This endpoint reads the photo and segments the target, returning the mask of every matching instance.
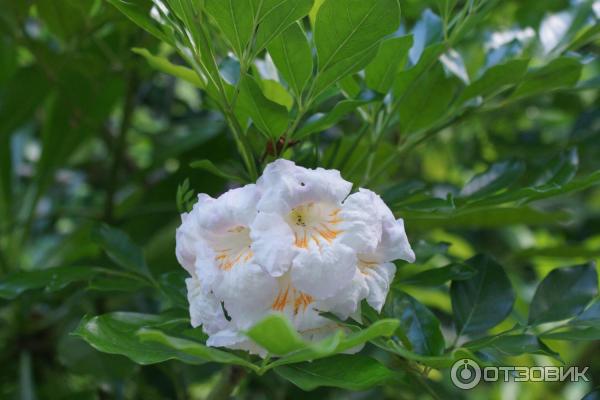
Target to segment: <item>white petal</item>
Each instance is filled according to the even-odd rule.
[[[279,159],[267,166],[262,176],[258,181],[258,185],[263,195],[257,207],[259,211],[274,212],[285,215],[293,208],[298,205],[310,202],[325,202],[335,204],[340,204],[348,196],[353,184],[343,179],[338,170],[329,170],[318,168],[314,170],[298,166],[287,160]]]
[[[223,301],[228,314],[239,329],[248,329],[253,325],[261,320],[270,310],[278,288],[277,279],[266,273],[260,266],[251,263],[247,264],[238,265],[223,274],[223,278],[219,285],[214,290],[216,296]]]
[[[183,267],[193,276],[195,267],[196,257],[196,245],[200,238],[200,232],[196,223],[195,222],[195,214],[198,210],[195,208],[188,213],[181,214],[181,218],[182,224],[176,229],[176,256],[179,263]]]
[[[360,189],[360,191],[352,194],[344,201],[342,209],[339,216],[342,221],[341,228],[343,232],[340,238],[341,242],[351,247],[359,253],[367,252],[369,253],[374,252],[381,239],[382,231],[382,206],[387,208],[379,196],[370,190]]]
[[[351,283],[341,290],[333,297],[322,301],[316,304],[315,307],[320,310],[332,312],[343,321],[353,314],[357,312],[361,300],[367,297],[369,290],[366,281],[360,271],[357,268]]]
[[[402,219],[395,220],[393,219],[387,219],[383,221],[383,227],[382,240],[378,252],[381,256],[383,261],[391,261],[401,259],[411,263],[415,261],[415,255],[408,240],[404,227],[404,223]]]
[[[281,216],[273,213],[268,213],[260,212],[250,227],[250,236],[252,240],[251,246],[256,262],[260,265],[271,275],[275,277],[281,276],[290,268],[293,258],[297,252],[293,245],[294,241],[294,236],[291,229]]]
[[[371,268],[363,269],[364,279],[368,287],[368,294],[366,298],[369,305],[374,308],[378,312],[380,312],[385,302],[390,286],[395,274],[396,268],[393,263],[384,263]]]
[[[213,250],[203,239],[199,239],[195,247],[196,260],[194,274],[200,278],[200,284],[204,291],[209,293],[222,277],[215,261],[215,253]]]
[[[220,303],[214,295],[203,291],[199,280],[194,278],[186,278],[187,293],[191,323],[194,328],[202,325],[204,331],[210,335],[226,328],[229,323],[225,317]]]
[[[202,229],[208,232],[222,232],[232,227],[239,226],[247,226],[254,220],[256,213],[256,205],[260,197],[260,194],[256,185],[251,184],[243,187],[232,189],[222,195],[218,198],[209,200],[204,197],[203,205],[198,207],[197,216],[198,223]]]
[[[320,248],[312,245],[307,249],[301,252],[295,257],[291,271],[292,284],[298,289],[318,299],[324,299],[335,296],[338,291],[343,288],[351,282],[356,271],[357,259],[354,250],[342,244],[334,243],[333,245]]]

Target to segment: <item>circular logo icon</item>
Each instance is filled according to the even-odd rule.
[[[479,366],[474,360],[465,358],[459,360],[454,363],[451,369],[451,380],[456,387],[466,390],[474,388],[480,381],[482,376],[481,369]]]

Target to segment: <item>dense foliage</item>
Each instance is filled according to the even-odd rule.
[[[0,397],[28,399],[153,399],[238,398],[458,398],[599,398],[600,310],[596,261],[600,256],[600,103],[599,95],[600,7],[599,1],[389,0],[0,0],[0,344]],[[267,163],[281,157],[308,167],[339,169],[346,180],[380,193],[397,217],[403,218],[417,262],[395,262],[398,270],[381,315],[363,303],[361,319],[338,320],[334,314],[323,314],[346,329],[315,343],[303,340],[284,317],[273,314],[247,331],[247,336],[270,353],[266,359],[239,352],[205,346],[206,334],[190,326],[184,271],[175,260],[175,229],[200,192],[216,196],[230,188],[255,181]],[[450,382],[449,371],[454,361],[467,357],[486,365],[588,365],[590,382],[481,384],[471,391],[460,391]],[[359,354],[342,353],[364,343]]]

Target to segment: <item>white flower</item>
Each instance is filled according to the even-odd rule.
[[[201,194],[192,211],[182,215],[182,224],[178,229],[176,251],[179,262],[193,276],[187,280],[192,325],[202,327],[209,336],[208,345],[242,349],[261,354],[260,349],[246,340],[242,332],[273,311],[287,315],[297,330],[308,340],[316,340],[338,328],[332,321],[319,315],[321,311],[333,312],[341,318],[360,317],[359,304],[364,298],[377,311],[381,310],[395,272],[394,260],[400,259],[413,262],[414,256],[405,234],[403,220],[396,219],[378,195],[364,188],[351,195],[352,184],[343,179],[337,170],[301,168],[288,160],[278,160],[267,166],[257,184],[231,190],[216,199]]]

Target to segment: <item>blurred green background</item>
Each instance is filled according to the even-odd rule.
[[[217,165],[241,166],[233,141],[220,114],[214,112],[205,94],[186,81],[156,71],[130,49],[141,46],[181,64],[171,50],[137,27],[107,2],[100,0],[0,0],[0,278],[16,271],[36,271],[58,266],[95,266],[111,268],[112,263],[102,251],[93,230],[103,222],[119,228],[141,246],[152,274],[181,281],[184,276],[174,256],[174,231],[180,222],[175,198],[177,189],[187,178],[193,191],[219,195],[233,183],[190,165],[193,160],[209,159]],[[505,161],[522,169],[506,186],[527,187],[549,172],[587,177],[600,169],[599,43],[596,29],[576,54],[582,69],[578,85],[513,102],[499,102],[480,113],[468,113],[435,131],[386,165],[393,143],[382,143],[374,160],[375,168],[384,165],[384,172],[368,183],[405,219],[409,237],[418,254],[417,263],[400,269],[397,279],[485,251],[503,263],[517,293],[516,312],[525,314],[537,282],[554,268],[600,259],[600,189],[596,186],[539,201],[534,208],[495,212],[488,210],[437,216],[431,212],[444,208],[448,193],[458,194],[468,181],[497,161]],[[71,334],[84,314],[95,315],[118,309],[154,313],[166,307],[162,296],[109,272],[72,285],[60,283],[0,301],[0,398],[43,399],[202,399],[214,384],[219,365],[188,366],[174,361],[140,367],[122,356],[102,354]],[[507,0],[496,3],[492,11],[455,47],[464,61],[464,71],[472,77],[494,57],[533,57],[532,66],[545,64],[551,56],[543,52],[544,46],[573,43],[584,28],[598,26],[600,2]],[[467,393],[453,390],[446,373],[431,372],[431,386],[444,397],[478,399],[578,399],[600,383],[600,348],[598,341],[570,342],[548,341],[569,365],[589,366],[595,382],[485,384]],[[236,395],[246,399],[348,399],[419,399],[431,396],[418,383],[400,382],[358,393],[322,388],[307,394],[274,374],[247,377]],[[295,158],[310,166],[315,145],[322,164],[327,165],[334,150],[343,152],[352,146],[362,123],[357,115],[350,115],[320,135],[320,142],[304,140],[294,146]],[[402,0],[402,29],[409,32],[439,11],[440,1]],[[405,287],[406,291],[431,308],[443,323],[448,323],[452,304],[440,287]],[[347,179],[359,182],[368,161],[360,156],[369,146],[361,141],[341,172]],[[578,29],[542,34],[549,17]],[[517,357],[517,363],[542,365],[553,361],[540,354]],[[258,155],[268,147],[264,137],[252,142]],[[569,70],[544,78],[545,85],[573,71]],[[511,320],[494,330],[510,329]]]

